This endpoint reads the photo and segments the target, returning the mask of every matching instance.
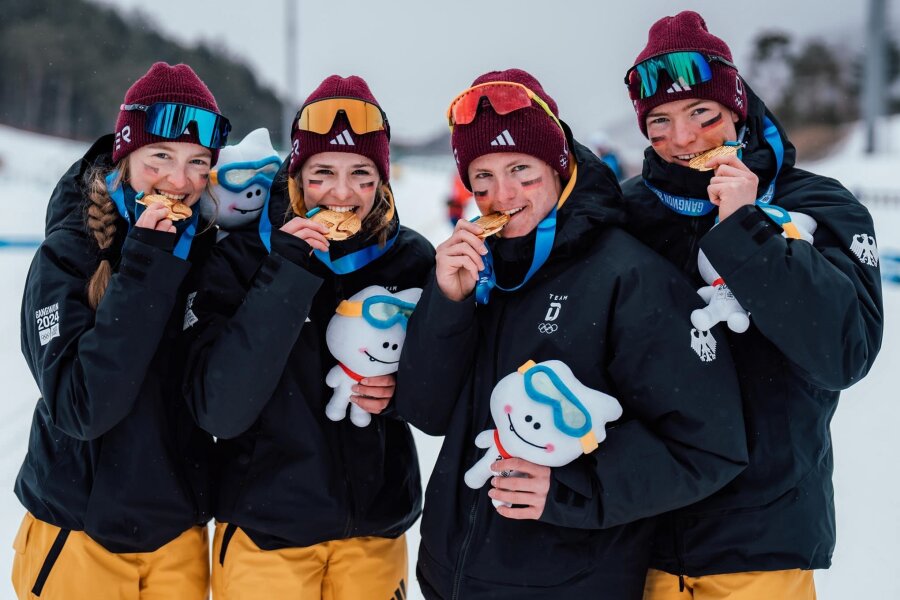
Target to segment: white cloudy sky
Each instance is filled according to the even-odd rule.
[[[599,127],[620,130],[633,114],[621,79],[646,42],[647,30],[656,19],[687,8],[703,14],[711,31],[729,43],[739,67],[748,63],[752,40],[763,29],[779,29],[804,40],[812,35],[839,40],[851,49],[862,50],[867,0],[843,0],[834,4],[816,0],[741,0],[732,3],[721,0],[670,1],[652,0],[606,2],[602,0],[454,0],[445,3],[422,0],[321,0],[298,3],[299,86],[294,96],[302,100],[327,74],[363,75],[389,115],[396,137],[421,137],[440,130],[448,101],[482,72],[515,66],[532,72],[557,101],[563,117],[582,135]],[[95,0],[131,11],[138,7],[149,13],[163,30],[183,41],[204,40],[223,47],[252,66],[263,81],[286,93],[285,3],[292,0],[255,0],[242,2],[166,0]],[[889,22],[897,21],[897,10],[891,12]]]

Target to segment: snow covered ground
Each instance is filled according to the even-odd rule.
[[[900,448],[895,426],[900,420],[900,403],[889,399],[900,385],[900,323],[893,318],[900,313],[900,285],[885,285],[886,328],[884,345],[877,363],[867,378],[846,393],[833,423],[838,540],[833,569],[816,573],[820,600],[859,598],[869,600],[900,598],[900,572],[896,567],[897,541],[900,537],[900,482],[893,477]],[[19,350],[19,315],[21,295],[33,249],[0,246],[0,377],[7,400],[0,405],[0,581],[9,573],[13,555],[11,545],[23,512],[11,489],[25,451],[33,408],[38,392]],[[0,240],[37,240],[42,237],[45,208],[48,196],[59,176],[87,149],[85,145],[26,133],[0,126],[0,206],[7,219],[0,223]],[[452,163],[448,155],[447,161],[410,161],[395,171],[394,189],[402,219],[437,244],[451,232],[444,213],[443,199],[451,182]],[[900,196],[900,181],[896,179],[900,149],[871,159],[861,155],[861,137],[854,133],[838,154],[807,168],[840,179],[850,190]],[[900,206],[872,205],[881,255],[900,254]],[[440,439],[416,433],[424,477],[430,474],[440,446]],[[418,526],[409,533],[411,568],[415,561],[419,539]],[[0,585],[0,600],[15,598],[10,585]],[[421,597],[412,576],[410,598]],[[900,134],[900,119],[890,124]]]

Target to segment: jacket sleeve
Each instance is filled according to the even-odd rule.
[[[263,257],[246,250],[251,245],[239,243],[241,233],[234,232],[218,244],[190,287],[193,291],[189,307],[194,316],[183,337],[188,356],[184,392],[196,422],[209,433],[222,438],[233,438],[247,430],[257,419],[275,391],[322,280],[275,251]],[[284,235],[276,230],[272,239]]]
[[[610,320],[612,324],[612,356],[608,367],[624,416],[594,452],[552,472],[550,490],[541,520],[563,526],[594,529],[619,525],[691,504],[715,492],[741,472],[747,463],[747,450],[738,381],[723,332],[716,327],[711,332],[717,343],[698,348],[689,318],[691,311],[703,304],[677,271],[654,254],[635,261],[636,270],[623,276]]]
[[[403,419],[429,435],[444,435],[471,368],[477,342],[477,333],[474,298],[468,298],[458,303],[449,299],[439,290],[433,272],[419,302],[411,317],[401,356],[394,399],[398,411]]]
[[[795,365],[816,385],[831,390],[845,389],[861,379],[870,369],[881,346],[883,327],[882,289],[872,220],[867,210],[834,180],[813,176],[815,183],[792,193],[811,198],[808,205],[790,209],[812,216],[818,223],[813,246],[801,240],[788,240],[780,235],[782,231],[755,206],[744,207],[714,228],[702,239],[701,246],[712,264],[727,283],[743,307],[751,313],[751,322]],[[865,248],[875,251],[859,256],[854,253],[854,238],[864,240]]]
[[[87,303],[86,286],[97,264],[83,233],[60,228],[51,233],[36,253],[28,275],[22,309],[22,349],[55,425],[68,435],[81,440],[95,439],[108,431],[129,414],[139,394],[177,299],[178,289],[188,272],[189,263],[173,255],[159,244],[159,236],[140,236],[142,230],[133,229],[123,245],[120,267],[111,278],[103,299],[95,312]]]

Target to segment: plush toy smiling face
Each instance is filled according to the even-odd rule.
[[[397,371],[406,331],[407,321],[422,292],[420,288],[412,288],[393,294],[381,286],[369,286],[340,304],[326,331],[326,343],[333,356],[348,369],[360,375],[369,376],[385,375]]]
[[[241,229],[259,218],[274,178],[280,166],[281,161],[271,144],[268,131],[263,127],[250,133],[238,144],[221,149],[218,161],[211,173],[211,187],[219,207],[205,191],[200,202],[201,212],[208,221],[215,218],[215,222],[223,229],[230,230]]]
[[[526,369],[524,364],[519,371],[506,376],[495,387],[491,397],[491,410],[501,444],[509,455],[547,466],[561,466],[569,463],[586,451],[582,439],[589,439],[592,433],[598,443],[605,438],[605,424],[621,416],[621,407],[613,398],[583,385],[565,364],[559,361],[545,361]]]

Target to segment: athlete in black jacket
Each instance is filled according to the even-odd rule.
[[[701,304],[676,270],[622,230],[621,196],[614,175],[594,154],[574,141],[558,120],[556,105],[533,77],[519,69],[484,74],[451,105],[452,143],[461,175],[484,213],[499,211],[512,215],[500,238],[481,242],[479,226],[460,220],[452,237],[438,248],[436,273],[412,318],[398,378],[398,408],[403,416],[427,433],[446,436],[427,491],[417,574],[427,598],[566,598],[640,599],[654,523],[646,517],[696,501],[724,485],[744,467],[746,454],[736,379],[727,349],[707,338],[699,345],[687,315]],[[477,434],[493,427],[488,405],[495,384],[528,360],[563,360],[582,383],[616,398],[625,411],[600,445],[564,467],[546,468],[515,457],[492,464],[494,472],[517,471],[528,477],[494,477],[491,485],[474,491],[465,485],[463,475],[485,452],[474,444]],[[497,279],[475,280],[490,261]],[[531,434],[551,425],[524,418]],[[494,509],[491,499],[514,504]],[[541,248],[551,249],[544,263],[540,264]]]
[[[22,349],[43,396],[37,403],[27,455],[16,482],[16,494],[29,512],[16,539],[13,581],[19,598],[73,599],[164,597],[202,600],[208,596],[209,567],[206,523],[210,516],[207,466],[213,439],[194,424],[179,389],[182,373],[174,342],[182,328],[184,299],[182,284],[193,261],[203,257],[215,236],[196,216],[174,224],[163,205],[156,203],[146,209],[136,202],[136,194],[161,194],[190,206],[199,199],[229,126],[218,113],[212,94],[188,66],[157,63],[127,91],[114,136],[103,137],[62,177],[48,204],[46,236],[34,259],[27,278],[22,315]],[[168,120],[155,118],[165,110],[176,115]]]
[[[728,332],[720,341],[730,344],[740,379],[750,456],[749,467],[724,489],[708,499],[668,516],[658,536],[646,596],[652,600],[689,597],[770,598],[806,599],[815,597],[812,569],[829,568],[835,539],[830,423],[841,390],[860,380],[869,371],[881,344],[883,318],[880,277],[872,221],[866,209],[836,181],[794,168],[795,151],[778,123],[737,74],[726,43],[709,33],[701,16],[689,11],[659,20],[650,31],[648,43],[627,77],[641,128],[652,142],[645,154],[643,174],[624,184],[629,231],[686,273],[698,288],[705,285],[698,271],[698,253],[701,249],[742,307],[750,312],[749,329],[742,333]],[[769,205],[807,215],[817,222],[812,242],[781,237],[782,229],[762,211]],[[686,166],[695,155],[741,137],[746,144],[741,157],[719,158],[707,163],[715,171],[699,172]]]
[[[333,393],[325,378],[336,363],[326,344],[326,329],[339,304],[370,285],[379,285],[392,292],[421,287],[434,264],[433,249],[419,234],[399,225],[388,185],[388,124],[364,80],[357,77],[342,78],[335,75],[325,79],[304,104],[293,127],[294,152],[277,177],[258,232],[233,232],[216,246],[203,271],[192,304],[188,390],[198,423],[218,437],[219,481],[215,514],[218,524],[214,548],[213,589],[216,598],[388,598],[405,589],[407,562],[404,532],[416,521],[421,509],[421,491],[417,457],[409,427],[387,411],[364,427],[326,417],[326,404]],[[362,221],[362,231],[346,241],[328,241],[325,226],[300,216],[315,207],[354,212]],[[353,402],[373,414],[383,411],[394,392],[392,375],[361,380]]]

